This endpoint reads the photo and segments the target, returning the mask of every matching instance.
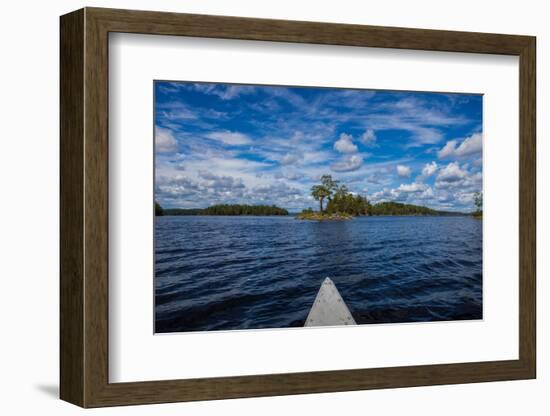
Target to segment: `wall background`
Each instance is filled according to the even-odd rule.
[[[541,214],[549,209],[549,190],[543,191],[550,170],[542,164],[550,162],[550,147],[544,139],[545,102],[550,101],[547,58],[550,54],[550,34],[544,2],[532,0],[514,1],[470,1],[453,2],[390,0],[383,2],[281,0],[261,2],[246,0],[219,1],[213,0],[159,0],[81,1],[55,0],[44,2],[21,1],[4,4],[0,20],[2,59],[0,66],[0,111],[2,123],[0,162],[0,184],[4,203],[0,205],[0,318],[2,333],[0,364],[1,409],[4,414],[39,413],[61,415],[79,414],[83,410],[57,400],[58,388],[58,128],[59,49],[58,16],[84,6],[93,6],[335,22],[537,35],[538,39],[538,260],[538,303],[539,357],[538,380],[297,396],[90,410],[87,414],[118,415],[192,415],[230,414],[249,415],[310,414],[367,413],[441,415],[489,414],[510,415],[522,413],[532,415],[547,414],[550,404],[547,394],[550,387],[550,365],[544,350],[549,334],[543,330],[547,309],[544,304],[550,297],[544,279],[549,261],[542,257],[550,235],[548,223]]]

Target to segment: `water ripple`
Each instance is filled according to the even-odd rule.
[[[468,217],[379,217],[357,218],[351,221],[325,223],[298,221],[291,217],[160,217],[156,219],[155,258],[155,307],[157,332],[173,332],[302,326],[321,282],[327,276],[331,276],[359,324],[375,323],[475,319],[482,318],[482,222]]]

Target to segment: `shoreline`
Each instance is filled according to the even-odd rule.
[[[155,217],[283,217],[290,218],[303,219],[298,217],[303,214],[299,213],[290,213],[286,215],[255,215],[251,214],[235,215],[224,215],[202,214],[170,214],[158,215]],[[439,215],[407,214],[389,214],[371,215],[367,215],[351,216],[350,219],[357,218],[397,217],[431,217],[429,218],[438,217],[469,217],[480,220],[484,218],[481,216],[477,216],[470,214],[464,214],[453,214],[447,215],[443,214]]]
[[[314,212],[303,212],[295,216],[295,219],[301,220],[312,221],[345,221],[350,220],[354,218],[351,214],[343,213],[333,213],[333,214]]]

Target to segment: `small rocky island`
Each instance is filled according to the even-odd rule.
[[[369,214],[369,204],[368,200],[360,195],[355,195],[351,193],[345,185],[339,185],[338,181],[334,180],[331,175],[323,175],[321,178],[321,183],[311,188],[311,195],[314,199],[319,201],[319,211],[314,211],[310,208],[304,210],[296,216],[296,219],[318,221],[334,221],[349,220],[356,216]],[[325,199],[328,201],[325,208],[323,205]]]

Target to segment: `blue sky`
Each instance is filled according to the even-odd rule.
[[[417,204],[443,210],[468,211],[473,210],[473,194],[482,190],[482,95],[299,87],[268,86],[155,81],[155,198],[164,207],[198,208],[221,203],[274,204],[295,211],[318,205],[310,196],[310,188],[325,173],[347,185],[350,191],[366,196],[373,202],[392,201]]]

